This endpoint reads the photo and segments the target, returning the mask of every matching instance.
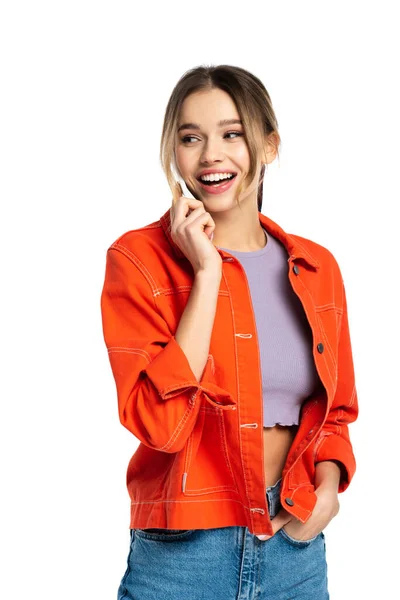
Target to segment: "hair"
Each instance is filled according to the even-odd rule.
[[[201,91],[207,91],[218,88],[228,93],[234,102],[243,124],[244,132],[250,155],[250,168],[244,179],[239,186],[237,199],[243,189],[247,189],[254,177],[261,158],[262,144],[266,136],[273,134],[268,140],[275,146],[279,161],[279,148],[281,141],[278,131],[278,123],[272,104],[270,96],[260,79],[245,69],[229,65],[207,66],[201,65],[185,72],[174,87],[166,107],[160,145],[160,161],[174,198],[177,183],[172,172],[172,165],[178,173],[175,157],[175,146],[180,112],[184,101],[190,94]],[[261,211],[263,195],[263,182],[266,163],[263,163],[259,180],[257,202],[259,211]],[[264,135],[260,140],[260,133]]]

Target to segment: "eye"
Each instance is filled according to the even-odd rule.
[[[231,134],[241,136],[245,135],[241,132],[235,131],[231,131],[233,132],[228,132],[224,135],[233,135]]]
[[[192,138],[195,139],[197,139],[193,136],[188,135],[183,137],[182,136],[181,140],[183,143],[187,143],[187,140]]]
[[[181,138],[181,140],[184,143],[191,143],[187,140],[194,139],[199,139],[194,136],[188,135],[185,136]],[[232,131],[224,134],[224,138],[229,135],[241,136],[245,135],[241,132],[237,131]],[[228,138],[231,139],[236,139],[234,138]]]

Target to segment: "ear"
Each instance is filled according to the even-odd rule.
[[[268,164],[273,162],[277,155],[277,150],[279,142],[279,136],[274,132],[266,135],[263,148],[262,159],[264,163]]]

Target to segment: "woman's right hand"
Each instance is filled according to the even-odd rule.
[[[221,272],[222,260],[216,248],[211,242],[215,228],[215,223],[210,214],[205,211],[204,205],[201,201],[183,196],[180,184],[178,182],[176,195],[173,200],[170,212],[171,216],[171,235],[174,241],[179,247],[191,263],[195,274],[201,271]]]

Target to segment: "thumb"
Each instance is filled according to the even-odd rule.
[[[293,516],[287,511],[283,508],[281,508],[274,518],[271,521],[272,526],[275,533],[290,521],[293,520]]]
[[[273,535],[286,524],[293,519],[292,515],[287,511],[283,508],[281,508],[275,517],[271,521],[272,526],[273,530]],[[267,534],[261,534],[256,536],[262,541],[268,540],[271,536]]]

